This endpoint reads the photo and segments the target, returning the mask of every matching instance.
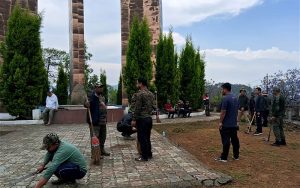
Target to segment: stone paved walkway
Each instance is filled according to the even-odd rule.
[[[147,162],[137,162],[133,160],[137,156],[135,140],[125,140],[116,129],[114,124],[108,124],[108,138],[105,144],[107,149],[111,152],[111,156],[103,159],[100,166],[90,165],[87,175],[75,185],[66,185],[60,187],[89,187],[93,188],[98,187],[194,187],[203,185],[208,186],[224,184],[231,180],[231,178],[223,174],[208,169],[187,152],[174,146],[164,137],[153,130],[151,139],[152,139],[153,152],[154,158]],[[21,177],[35,170],[38,164],[42,162],[45,151],[39,150],[43,136],[50,132],[54,132],[58,133],[61,139],[68,141],[79,147],[89,162],[90,156],[90,147],[88,126],[83,124],[77,125],[54,125],[47,127],[41,125],[23,126],[0,126],[0,141],[1,145],[0,156],[0,187],[33,187],[40,176],[40,174],[15,183]],[[164,123],[170,123],[184,121],[198,121],[202,119],[193,117],[185,119],[163,120]],[[44,187],[55,187],[49,183]],[[57,179],[53,176],[50,181]]]

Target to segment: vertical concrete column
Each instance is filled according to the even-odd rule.
[[[85,98],[84,83],[85,82],[84,77],[84,67],[85,63],[84,56],[84,7],[83,0],[69,0],[70,12],[70,55],[71,87],[71,104],[82,104]]]

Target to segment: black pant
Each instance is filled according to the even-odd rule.
[[[237,134],[237,128],[225,128],[223,127],[221,131],[220,129],[221,140],[222,138],[223,151],[221,155],[221,159],[226,160],[227,160],[228,155],[230,147],[230,142],[232,143],[233,149],[233,154],[234,158],[239,158],[239,150],[240,146],[239,141]]]
[[[86,172],[79,168],[79,166],[69,162],[65,162],[67,163],[62,163],[57,169],[54,174],[60,179],[66,180],[70,180],[81,179],[86,175]]]
[[[262,116],[263,120],[263,124],[261,124],[265,127],[269,126],[268,125],[268,122],[269,110],[267,110],[263,112]]]
[[[256,125],[257,127],[256,132],[261,133],[262,133],[262,116],[263,112],[256,112]]]
[[[152,119],[151,117],[147,117],[147,118],[138,119],[136,120],[137,128],[137,134],[138,140],[140,144],[142,157],[143,159],[147,159],[152,156],[152,154],[151,149],[152,149],[150,137],[151,135],[151,131],[153,123],[152,124]]]

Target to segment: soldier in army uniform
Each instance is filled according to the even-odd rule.
[[[272,108],[272,116],[271,120],[273,127],[273,131],[276,139],[275,143],[272,144],[272,146],[275,146],[286,145],[286,142],[283,127],[283,118],[285,114],[285,100],[281,94],[280,93],[280,89],[278,88],[274,88],[273,91],[273,95],[274,95],[273,99]]]
[[[148,159],[152,158],[151,143],[150,136],[151,138],[151,131],[153,123],[152,120],[152,111],[157,108],[155,108],[154,97],[153,93],[150,92],[147,87],[147,80],[143,78],[139,78],[137,81],[137,86],[139,89],[138,93],[135,96],[136,98],[133,111],[133,115],[132,126],[137,128],[138,143],[139,142],[140,143],[141,151],[141,156],[137,158],[134,159],[137,161],[148,161]]]
[[[103,86],[104,85],[96,84],[94,90],[89,97],[89,101],[85,103],[84,107],[90,108],[91,114],[92,119],[95,133],[98,138],[100,142],[101,155],[107,156],[111,155],[104,148],[104,146],[106,138],[107,131],[106,127],[107,119],[107,108],[105,103],[105,99],[103,95]],[[87,118],[88,124],[89,122],[90,124],[88,116]]]

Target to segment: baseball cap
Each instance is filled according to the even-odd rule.
[[[46,135],[43,139],[43,144],[41,148],[39,149],[44,150],[48,148],[48,147],[55,143],[59,142],[59,138],[57,134],[55,133],[50,133]]]
[[[96,83],[95,86],[95,88],[101,88],[105,85],[98,83]]]

